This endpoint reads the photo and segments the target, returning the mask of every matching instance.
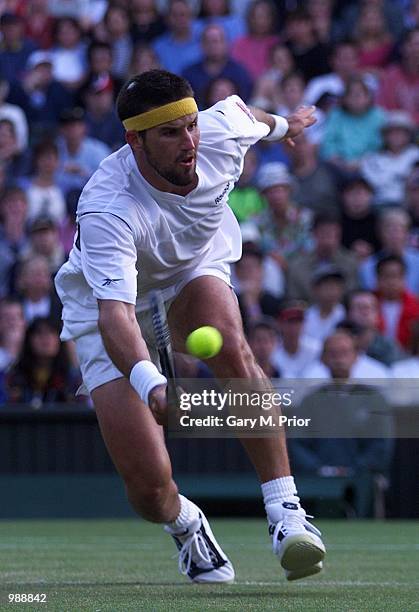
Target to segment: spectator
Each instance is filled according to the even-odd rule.
[[[234,188],[229,195],[228,203],[240,224],[253,219],[256,215],[261,213],[266,208],[266,204],[255,185],[256,181],[256,176],[258,164],[258,158],[254,147],[250,147],[245,156],[243,170]]]
[[[235,265],[235,272],[237,283],[236,291],[245,330],[255,321],[259,319],[263,315],[274,317],[278,314],[279,306],[279,301],[275,296],[263,289],[263,257],[262,253],[255,245],[249,244],[243,246],[243,253],[241,258]]]
[[[380,87],[377,98],[380,105],[389,110],[403,110],[409,113],[413,118],[416,124],[419,125],[419,27],[415,27],[414,29],[406,33],[401,46],[401,59],[400,63],[393,64],[383,71]]]
[[[221,25],[213,24],[207,26],[203,31],[201,40],[202,50],[202,60],[189,66],[184,70],[183,75],[192,85],[198,105],[201,109],[205,107],[204,102],[205,93],[210,82],[215,79],[225,78],[234,82],[238,95],[246,101],[250,95],[252,87],[252,82],[250,77],[245,68],[239,63],[229,57],[226,35]]]
[[[6,189],[1,196],[0,201],[0,215],[1,219],[0,238],[0,297],[4,297],[10,294],[12,290],[14,281],[14,267],[18,258],[27,246],[27,237],[25,232],[27,213],[27,199],[24,191],[18,187],[13,186]]]
[[[255,221],[261,237],[261,244],[264,254],[272,258],[281,269],[285,271],[290,257],[307,249],[310,241],[309,235],[311,216],[307,209],[300,208],[291,201],[292,179],[285,165],[280,162],[273,162],[261,166],[257,179],[259,191],[266,200],[267,207]]]
[[[112,67],[113,63],[113,58],[112,47],[108,42],[93,40],[88,47],[87,52],[87,68],[82,83],[78,92],[78,100],[80,104],[84,104],[82,96],[87,86],[93,81],[97,79],[103,79],[108,78],[112,85],[115,100],[124,81],[114,74]]]
[[[91,82],[86,85],[84,97],[86,110],[86,117],[87,133],[89,137],[93,137],[99,140],[108,146],[110,150],[114,151],[125,144],[125,132],[121,123],[116,114],[114,106],[114,85],[110,75],[104,75],[94,78]]]
[[[309,16],[317,39],[320,43],[327,44],[331,43],[335,36],[333,20],[333,0],[307,0],[307,12]]]
[[[346,380],[381,379],[380,384],[390,377],[390,371],[379,362],[359,352],[356,335],[352,330],[337,328],[329,337],[325,339],[321,359],[314,362],[304,371],[304,378],[311,379],[337,379]]]
[[[393,340],[397,340],[403,348],[408,349],[411,341],[412,328],[412,324],[419,319],[419,299],[406,288],[406,265],[401,257],[394,255],[389,255],[379,260],[376,267],[377,273],[377,295],[379,302],[381,318],[380,325],[381,330],[385,336]]]
[[[390,366],[395,362],[403,358],[404,353],[401,350],[398,343],[386,337],[378,331],[379,321],[379,311],[378,300],[374,293],[366,290],[356,290],[349,295],[347,302],[347,315],[348,321],[358,326],[362,331],[358,339],[358,350],[362,353],[382,363],[386,366]]]
[[[129,76],[133,76],[145,72],[149,70],[156,69],[160,68],[160,64],[157,56],[154,50],[151,46],[140,44],[135,47],[132,54],[130,67],[129,72]]]
[[[408,213],[410,216],[410,231],[408,241],[408,245],[414,249],[419,250],[419,164],[417,164],[408,178],[406,184],[406,205]]]
[[[43,256],[47,259],[49,266],[50,273],[53,277],[64,262],[65,256],[63,247],[60,241],[58,225],[54,219],[44,215],[36,218],[30,223],[28,232],[29,236],[29,241],[27,247],[23,253],[23,259],[30,259],[39,255]]]
[[[313,226],[313,246],[310,252],[297,254],[290,262],[287,274],[287,294],[289,298],[300,299],[310,302],[312,297],[311,290],[311,281],[315,270],[322,264],[331,264],[337,267],[342,273],[345,279],[344,286],[346,292],[355,288],[357,284],[357,264],[355,256],[341,245],[341,236],[342,230],[339,215],[332,213],[321,212],[315,216]]]
[[[168,8],[167,19],[168,31],[154,40],[153,46],[162,67],[172,72],[179,74],[188,66],[202,59],[202,55],[199,40],[201,32],[201,25],[196,22],[192,17],[192,10],[189,4],[186,0],[171,0]]]
[[[378,231],[381,244],[381,250],[377,253],[370,256],[361,265],[359,271],[360,284],[364,288],[372,290],[376,289],[376,266],[378,261],[384,256],[391,254],[402,258],[406,268],[406,280],[407,288],[412,292],[419,295],[419,254],[417,250],[408,246],[409,232],[409,224],[410,220],[407,212],[401,209],[388,209],[382,213],[379,219]]]
[[[24,187],[26,193],[28,204],[27,220],[32,221],[40,215],[48,215],[58,223],[64,221],[66,211],[63,193],[56,183],[56,174],[58,169],[59,159],[57,146],[52,142],[48,141],[44,141],[35,146],[33,153],[33,160],[34,174],[29,178],[21,181]]]
[[[25,33],[26,37],[34,42],[38,48],[47,49],[51,47],[53,43],[53,36],[55,21],[49,10],[49,4],[48,0],[32,0],[26,4],[24,17],[25,21]]]
[[[85,71],[85,46],[82,41],[82,33],[80,25],[76,19],[68,16],[58,18],[55,25],[54,40],[54,44],[51,55],[53,66],[53,73],[54,79],[58,81],[71,90],[75,90],[81,85]]]
[[[360,170],[375,189],[375,195],[374,200],[377,205],[402,205],[405,197],[405,182],[415,163],[419,161],[419,147],[412,143],[415,130],[415,125],[408,113],[401,111],[390,111],[387,116],[382,128],[383,136],[383,150],[365,156],[361,163]]]
[[[291,147],[289,153],[292,165],[293,185],[293,198],[300,206],[316,213],[327,209],[333,211],[337,209],[338,195],[335,177],[329,166],[320,159],[317,153],[317,145],[307,138],[306,134],[302,133],[298,137],[294,139],[294,147]]]
[[[49,265],[47,258],[41,255],[36,255],[20,264],[17,274],[16,287],[21,300],[25,319],[27,323],[31,323],[36,317],[47,317],[56,322],[57,325],[61,325],[61,314],[62,306],[53,286]]]
[[[274,320],[267,317],[254,321],[250,326],[247,332],[248,342],[257,362],[267,377],[272,379],[280,377],[280,372],[273,363],[273,356],[278,338],[278,332]]]
[[[232,47],[231,54],[233,59],[243,64],[247,69],[254,80],[259,77],[269,68],[269,58],[271,50],[275,44],[279,43],[279,37],[275,34],[277,23],[277,18],[275,6],[268,0],[255,0],[248,6],[247,17],[247,34],[236,39]]]
[[[360,175],[354,175],[345,182],[342,188],[342,243],[344,247],[353,251],[360,261],[364,260],[374,252],[378,250],[379,242],[376,232],[377,218],[376,212],[372,209],[373,191],[370,184]]]
[[[104,17],[104,22],[106,29],[109,44],[111,44],[113,61],[112,66],[112,73],[118,78],[123,79],[127,76],[132,52],[132,41],[130,35],[130,23],[128,11],[123,6],[116,4],[110,4]]]
[[[1,15],[0,20],[0,30],[2,39],[0,46],[0,76],[9,83],[21,79],[24,73],[28,58],[35,49],[35,44],[24,37],[24,22],[21,16],[11,13],[6,12]]]
[[[385,120],[385,113],[374,104],[372,95],[365,81],[359,77],[353,77],[348,83],[340,106],[331,110],[326,120],[324,138],[321,149],[322,157],[335,166],[339,174],[343,176],[358,170],[359,164],[363,156],[370,152],[377,151],[381,145],[381,128]]]
[[[355,44],[350,41],[342,41],[337,43],[333,48],[330,57],[330,61],[332,72],[315,77],[309,81],[305,91],[304,98],[305,104],[310,105],[319,103],[323,97],[328,96],[338,99],[343,95],[347,84],[350,79],[355,76],[358,70],[358,53]]]
[[[370,386],[352,384],[357,356],[354,340],[351,335],[343,331],[337,331],[326,340],[323,351],[323,361],[329,378],[335,379],[337,383],[324,386],[305,397],[299,408],[299,417],[311,417],[322,427],[323,437],[300,440],[291,438],[289,446],[291,462],[297,471],[326,477],[339,476],[352,476],[354,480],[370,473],[373,478],[377,475],[375,489],[379,488],[383,491],[386,487],[384,476],[390,467],[393,447],[391,418],[385,413],[388,407],[382,395]],[[372,496],[365,499],[355,499],[355,507],[361,516],[367,516],[371,512]],[[351,492],[349,500],[355,495]]]
[[[238,91],[235,82],[228,78],[224,77],[219,77],[209,82],[207,89],[204,96],[203,104],[204,108],[208,108],[230,96],[234,95],[238,95]]]
[[[299,107],[303,105],[303,101],[305,88],[305,82],[302,74],[298,72],[293,72],[286,75],[280,82],[280,90],[281,104],[276,108],[276,113],[285,117],[295,112]],[[324,114],[320,109],[316,109],[315,116],[317,122],[306,130],[306,137],[313,143],[319,143],[323,137],[324,123],[325,118]]]
[[[164,21],[158,11],[156,4],[156,0],[131,0],[130,6],[131,22],[131,36],[133,41],[136,46],[141,45],[147,45],[157,37],[161,35],[165,32],[166,28]]]
[[[254,106],[273,112],[283,102],[280,89],[279,84],[285,76],[295,71],[295,61],[290,51],[286,45],[282,43],[277,43],[272,48],[269,55],[269,67],[256,81],[252,98]]]
[[[9,120],[14,124],[19,152],[25,150],[28,144],[28,126],[25,114],[20,106],[6,102],[10,92],[10,87],[7,81],[0,78],[0,120],[5,119]]]
[[[65,345],[60,342],[58,330],[54,323],[47,318],[41,317],[34,320],[28,327],[20,357],[10,374],[8,380],[9,396],[8,401],[12,403],[28,403],[34,408],[39,408],[46,402],[66,402],[74,400],[75,390],[74,379]]]
[[[313,304],[306,310],[303,333],[308,336],[322,342],[329,336],[336,326],[345,316],[345,310],[342,303],[344,287],[344,279],[343,275],[338,268],[330,265],[322,265],[314,272],[312,280],[312,286]]]
[[[110,149],[102,142],[87,136],[87,129],[84,110],[78,107],[63,110],[60,116],[61,131],[61,135],[57,142],[59,151],[60,165],[58,177],[58,183],[63,190],[65,194],[71,189],[82,188],[105,157],[110,154]]]
[[[411,334],[409,350],[411,356],[405,359],[399,361],[392,366],[392,373],[394,378],[398,378],[419,379],[419,321],[415,321],[412,325],[411,330]]]
[[[44,51],[36,51],[29,58],[26,72],[20,83],[15,83],[10,89],[9,100],[23,109],[30,125],[32,141],[38,140],[53,132],[57,124],[60,113],[66,108],[72,104],[73,96],[64,86],[53,77],[52,53]]]
[[[386,25],[395,40],[398,40],[404,31],[403,18],[403,12],[402,3],[391,0],[361,0],[357,2],[348,2],[347,5],[341,13],[338,26],[339,36],[345,38],[350,37],[354,32],[360,13],[364,7],[368,7],[372,5],[382,11],[385,18]]]
[[[27,152],[21,152],[18,141],[15,125],[10,119],[0,119],[0,160],[3,164],[6,177],[6,181],[16,181],[27,173],[28,169],[29,161]]]
[[[303,75],[306,82],[315,77],[330,72],[330,67],[328,58],[330,53],[329,45],[319,42],[313,24],[309,14],[303,9],[299,9],[289,14],[286,19],[285,30],[288,45],[296,63],[297,68]]]
[[[202,21],[204,28],[210,24],[215,24],[222,27],[230,44],[236,40],[239,37],[244,35],[246,30],[245,23],[241,15],[239,15],[231,10],[230,5],[231,4],[230,0],[202,0],[200,12],[198,16]]]
[[[25,333],[26,324],[24,319],[22,306],[18,300],[7,296],[0,301],[0,372],[3,373],[9,370],[15,363],[21,350]]]
[[[357,358],[356,367],[359,372],[359,375],[365,378],[388,379],[390,375],[390,372],[387,366],[380,361],[366,354],[365,348],[366,338],[365,327],[352,322],[347,319],[343,319],[336,325],[336,331],[345,331],[351,335],[354,339],[358,357]],[[398,354],[401,354],[400,349]]]
[[[385,67],[389,62],[394,45],[393,38],[388,30],[382,6],[363,4],[360,9],[360,11],[355,28],[355,35],[354,37],[357,42],[358,50],[359,68],[366,70],[376,70]]]
[[[304,302],[292,301],[286,301],[281,304],[278,320],[280,333],[280,341],[273,355],[273,364],[279,370],[281,377],[289,379],[297,379],[301,377],[306,369],[318,358],[321,348],[321,344],[315,339],[307,336],[303,333],[303,329],[306,307]]]

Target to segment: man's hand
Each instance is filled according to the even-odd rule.
[[[154,387],[149,394],[149,407],[156,421],[160,425],[167,425],[168,419],[168,408],[166,394],[166,385],[159,385]]]
[[[284,140],[293,147],[294,143],[292,139],[302,133],[305,128],[309,127],[314,124],[317,120],[314,115],[316,109],[315,106],[310,106],[308,107],[301,107],[294,113],[287,117],[287,119],[289,126],[288,132],[286,134]]]

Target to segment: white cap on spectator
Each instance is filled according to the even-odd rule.
[[[386,115],[386,119],[382,127],[383,130],[387,130],[393,128],[402,128],[412,133],[415,128],[415,124],[412,118],[408,112],[401,110],[395,110],[387,113]]]
[[[32,53],[29,57],[27,63],[27,68],[32,69],[42,64],[53,64],[52,57],[50,53],[46,51],[39,50]]]
[[[261,192],[271,187],[278,185],[292,185],[292,178],[285,164],[281,162],[270,162],[261,166],[257,176],[257,185]]]

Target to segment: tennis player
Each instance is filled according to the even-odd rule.
[[[161,70],[153,70],[128,79],[117,98],[117,112],[125,128],[127,144],[104,160],[83,190],[77,209],[78,230],[70,257],[57,274],[56,287],[63,304],[63,340],[74,339],[85,386],[92,396],[103,438],[116,467],[123,479],[132,507],[147,520],[163,524],[178,546],[180,570],[196,583],[231,582],[234,578],[233,565],[219,546],[201,509],[179,493],[174,480],[161,426],[167,410],[165,391],[166,380],[158,369],[147,296],[153,288],[163,291],[175,351],[185,352],[185,339],[191,331],[205,324],[218,328],[225,339],[221,352],[208,363],[218,378],[263,379],[245,338],[237,302],[230,283],[230,265],[241,257],[241,236],[239,226],[227,203],[228,195],[241,174],[245,152],[260,139],[272,140],[291,139],[314,123],[313,107],[300,109],[287,119],[249,108],[235,95],[198,114],[190,83],[177,75]],[[260,479],[274,551],[290,581],[320,572],[325,551],[319,531],[307,521],[289,466],[285,441],[280,435],[276,438],[247,438],[242,441]]]

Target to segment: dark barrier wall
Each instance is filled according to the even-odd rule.
[[[125,500],[123,485],[114,469],[102,440],[94,412],[79,405],[69,406],[45,406],[39,411],[24,407],[0,408],[0,517],[21,516],[97,516],[128,515],[132,512]],[[258,495],[258,485],[251,466],[239,442],[233,439],[169,439],[168,443],[176,479],[191,487],[196,495],[230,499],[242,496],[254,497]],[[416,483],[419,470],[419,439],[397,439],[392,472],[392,481],[388,499],[388,515],[403,518],[419,517],[419,488]]]

